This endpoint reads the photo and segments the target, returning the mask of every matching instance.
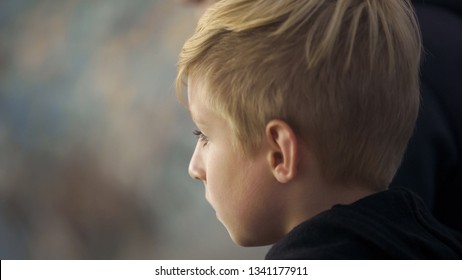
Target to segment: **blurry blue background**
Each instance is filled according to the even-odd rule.
[[[0,258],[5,259],[225,259],[233,258],[261,259],[268,248],[242,248],[234,245],[205,199],[202,184],[189,178],[187,166],[196,141],[191,133],[193,126],[185,109],[177,102],[174,92],[177,55],[183,43],[193,31],[196,19],[194,10],[171,0],[5,0],[0,2]]]

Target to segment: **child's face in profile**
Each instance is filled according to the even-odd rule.
[[[244,156],[242,152],[233,148],[233,133],[228,122],[216,113],[209,109],[205,103],[206,88],[200,83],[194,83],[190,78],[188,97],[189,107],[192,118],[199,129],[195,132],[199,138],[189,166],[189,173],[191,177],[203,181],[205,188],[205,196],[216,212],[217,218],[224,224],[235,243],[244,246],[264,245],[274,242],[274,239],[279,237],[283,226],[279,224],[281,212],[279,207],[280,193],[276,193],[272,187],[276,183],[267,164],[266,154],[264,150],[251,158]]]

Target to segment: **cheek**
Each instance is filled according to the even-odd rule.
[[[235,187],[237,181],[242,181],[238,179],[240,178],[239,172],[236,167],[237,163],[233,162],[231,158],[228,157],[226,153],[216,153],[209,157],[207,164],[207,185],[210,191],[215,193],[215,195],[227,195],[232,192]]]
[[[247,161],[235,157],[233,154],[226,153],[222,153],[210,161],[208,169],[208,185],[210,193],[215,201],[220,204],[219,207],[226,208],[231,208],[227,211],[237,211],[244,208],[248,202],[255,199],[254,195],[257,188],[255,188],[261,178],[259,178],[259,172],[255,170],[255,166]]]
[[[261,165],[256,164],[242,167],[241,176],[234,186],[229,187],[236,187],[236,192],[224,199],[235,199],[232,201],[225,201],[229,207],[227,214],[229,214],[224,221],[228,223],[227,228],[234,237],[233,238],[238,243],[245,246],[254,245],[263,245],[271,243],[279,237],[283,228],[280,223],[282,219],[283,213],[280,203],[281,194],[275,184],[268,170]]]
[[[235,158],[232,153],[228,152],[229,148],[216,151],[210,146],[209,157],[207,160],[207,179],[206,194],[209,201],[217,212],[230,212],[234,209],[239,208],[239,204],[245,195],[243,192],[243,187],[246,183],[245,177],[243,176],[242,169],[243,163]]]

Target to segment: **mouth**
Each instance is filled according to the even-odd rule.
[[[204,196],[206,200],[209,204],[211,204],[209,196],[209,191],[208,193],[206,186],[205,188],[205,192]]]
[[[206,189],[205,194],[205,199],[214,211],[218,219],[220,220],[218,216],[217,212],[214,206],[211,201],[208,193]]]

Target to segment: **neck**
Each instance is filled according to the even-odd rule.
[[[317,182],[317,184],[304,182],[304,185],[294,186],[293,193],[289,205],[289,215],[290,219],[287,224],[286,233],[292,230],[296,226],[322,212],[329,210],[335,205],[340,204],[347,205],[355,202],[365,197],[378,192],[372,188],[354,185],[333,185]]]

